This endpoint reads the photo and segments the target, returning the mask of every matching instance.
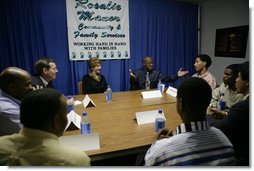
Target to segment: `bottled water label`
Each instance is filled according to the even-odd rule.
[[[162,87],[163,89],[162,84],[158,84],[157,89],[161,91],[162,93]]]
[[[74,105],[70,104],[68,106],[68,112],[72,112],[70,111],[74,110]]]
[[[165,127],[165,119],[163,118],[156,118],[155,123],[155,131],[157,132],[161,129]]]
[[[91,127],[90,122],[86,122],[88,123],[81,123],[81,134],[90,134],[91,132]]]
[[[218,104],[218,108],[220,111],[224,111],[226,108],[226,102],[224,101],[219,101]]]

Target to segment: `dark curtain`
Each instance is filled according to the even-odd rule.
[[[166,0],[129,0],[130,47],[130,53],[131,59],[127,60],[108,60],[102,61],[102,72],[113,91],[122,91],[129,90],[129,67],[133,70],[142,66],[142,58],[147,55],[153,57],[154,61],[154,67],[171,75],[175,75],[180,67],[190,71],[189,76],[194,73],[194,69],[193,64],[198,51],[197,29],[198,15],[198,6],[193,4],[185,3],[170,2]],[[0,0],[0,67],[1,71],[8,66],[15,66],[28,70],[32,75],[34,72],[34,64],[37,59],[41,57],[46,56],[53,58],[56,62],[59,71],[54,83],[57,89],[66,95],[73,94],[77,94],[78,89],[77,82],[81,80],[83,75],[89,72],[86,61],[69,61],[68,52],[67,26],[66,13],[66,5],[65,0]],[[176,87],[183,78],[172,84]]]

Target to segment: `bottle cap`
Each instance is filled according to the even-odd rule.
[[[160,113],[161,114],[163,110],[162,109],[158,109],[158,113]]]
[[[68,99],[71,99],[73,97],[70,95],[68,95]]]
[[[87,112],[82,112],[82,116],[86,116],[87,114]]]

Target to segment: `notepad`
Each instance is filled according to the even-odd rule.
[[[153,91],[146,91],[141,93],[143,98],[145,99],[154,98],[162,97],[162,94],[160,90],[155,90]]]
[[[173,87],[169,86],[166,92],[168,94],[174,97],[178,96],[177,95],[177,89]]]
[[[147,123],[151,123],[155,122],[155,119],[158,113],[158,110],[149,110],[151,111],[136,112],[135,115],[136,113],[136,118],[138,125],[147,124]],[[166,121],[166,119],[164,113],[162,114]]]
[[[100,149],[100,143],[99,134],[97,133],[90,133],[92,134],[80,135],[75,135],[63,136],[59,138],[60,144],[61,144],[73,147],[78,148],[84,151],[87,151]]]

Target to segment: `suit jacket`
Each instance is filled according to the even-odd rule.
[[[222,119],[218,120],[216,120],[211,124],[221,130],[229,139],[233,145],[235,150],[236,158],[238,161],[237,165],[249,165],[249,96],[247,99],[236,104],[232,106],[227,116]]]
[[[48,82],[48,84],[46,87],[45,85],[41,79],[40,76],[35,75],[33,76],[32,77],[32,86],[36,86],[37,85],[49,88],[54,88],[55,90],[55,88],[52,81]]]
[[[133,72],[135,76],[136,74],[136,78],[130,77],[130,90],[136,90],[145,89],[146,76],[147,72],[143,67],[138,69],[134,71]],[[161,71],[155,70],[154,69],[149,72],[150,86],[151,89],[156,88],[159,81],[160,79],[163,82],[173,82],[177,80],[178,78],[178,76],[169,76],[165,73],[159,72]]]

